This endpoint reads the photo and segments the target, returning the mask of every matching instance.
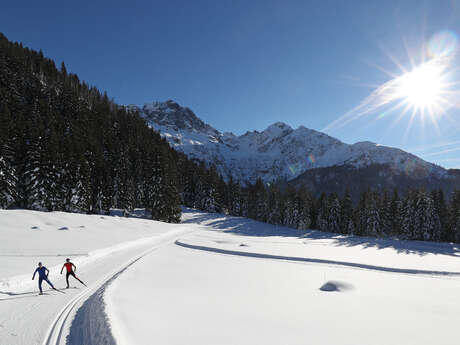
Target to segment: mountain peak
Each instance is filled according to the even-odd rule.
[[[285,134],[289,132],[292,132],[293,130],[290,126],[285,123],[281,122],[275,122],[275,123],[266,128],[263,132],[264,133],[274,137],[278,137]]]
[[[379,146],[379,145],[373,142],[369,141],[360,141],[362,142],[358,142],[352,145],[355,147],[358,148],[366,149],[374,147]]]
[[[192,110],[187,107],[183,107],[173,100],[169,99],[168,101],[162,102],[155,101],[151,103],[146,103],[142,108],[142,114],[144,118],[146,118],[149,123],[166,127],[170,127],[176,130],[187,130],[204,133],[208,135],[219,135],[218,131],[198,118]]]
[[[228,133],[223,134],[201,120],[189,108],[183,107],[173,100],[162,102],[155,102],[144,105],[140,112],[152,127],[159,131],[173,147],[184,152],[191,158],[201,160],[216,166],[219,172],[226,178],[252,183],[259,177],[266,181],[282,179],[290,180],[311,169],[339,166],[351,166],[355,168],[364,168],[378,164],[391,166],[392,173],[405,174],[411,170],[429,171],[431,175],[437,178],[443,175],[443,170],[417,157],[398,149],[382,146],[369,142],[360,142],[352,145],[346,144],[335,138],[321,132],[301,126],[294,130],[284,122],[275,122],[262,131],[251,131],[239,136]]]
[[[284,129],[285,128],[291,128],[290,126],[283,122],[279,122],[281,121],[277,122],[276,122],[272,124],[272,125],[267,128],[267,129],[272,127],[276,127]]]

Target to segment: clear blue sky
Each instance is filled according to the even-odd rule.
[[[392,78],[376,66],[394,73],[401,73],[389,54],[395,57],[406,67],[410,66],[409,55],[419,58],[423,45],[437,32],[448,30],[454,34],[460,33],[460,2],[455,0],[417,1],[368,0],[328,1],[240,1],[236,0],[190,1],[113,1],[11,1],[3,3],[0,13],[1,31],[11,40],[20,41],[33,49],[41,49],[58,63],[65,61],[68,70],[78,74],[80,78],[105,91],[120,104],[142,104],[156,100],[173,99],[195,111],[198,116],[221,131],[232,131],[237,134],[250,130],[262,130],[275,121],[283,121],[294,127],[302,125],[319,131],[356,106],[378,86]],[[343,127],[326,132],[348,143],[366,140],[410,150],[426,159],[447,167],[460,167],[460,133],[457,120],[460,110],[452,109],[449,120],[444,116],[439,119],[439,131],[428,121],[423,125],[417,116],[407,132],[410,116],[404,116],[397,125],[391,126],[398,114],[370,114]]]

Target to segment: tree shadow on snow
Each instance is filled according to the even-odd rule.
[[[329,240],[331,245],[339,247],[341,246],[350,247],[360,246],[364,249],[370,248],[383,249],[394,249],[397,253],[406,254],[414,254],[422,256],[429,254],[436,254],[460,257],[460,244],[452,243],[441,243],[435,242],[402,240],[391,238],[380,238],[345,235],[334,233],[315,230],[299,230],[278,225],[272,225],[245,218],[232,216],[216,213],[205,213],[195,210],[183,207],[182,212],[188,218],[181,223],[188,224],[203,224],[226,233],[248,236],[265,237],[271,236],[301,238],[307,241]]]

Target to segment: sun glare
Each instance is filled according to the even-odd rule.
[[[410,69],[405,68],[393,55],[387,54],[400,70],[401,74],[395,74],[379,66],[375,66],[392,78],[385,83],[376,86],[374,90],[355,107],[325,127],[322,131],[329,131],[341,128],[367,115],[374,115],[374,121],[384,118],[389,114],[397,114],[392,126],[396,125],[404,118],[408,119],[408,132],[414,120],[418,117],[423,125],[426,118],[429,117],[437,130],[439,121],[443,116],[450,118],[448,111],[452,108],[460,108],[460,87],[459,70],[456,66],[460,49],[457,35],[450,31],[442,31],[435,34],[423,48],[419,59],[407,52],[411,64]]]
[[[441,99],[443,91],[445,87],[443,81],[443,71],[442,67],[435,65],[425,64],[416,68],[412,71],[406,73],[399,78],[399,85],[397,89],[399,96],[405,100],[410,106],[423,110],[425,107],[430,109],[439,107],[439,103]]]

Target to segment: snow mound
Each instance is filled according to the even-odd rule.
[[[343,282],[335,281],[328,281],[320,287],[320,290],[326,292],[341,292],[353,289],[353,286],[349,284]]]

